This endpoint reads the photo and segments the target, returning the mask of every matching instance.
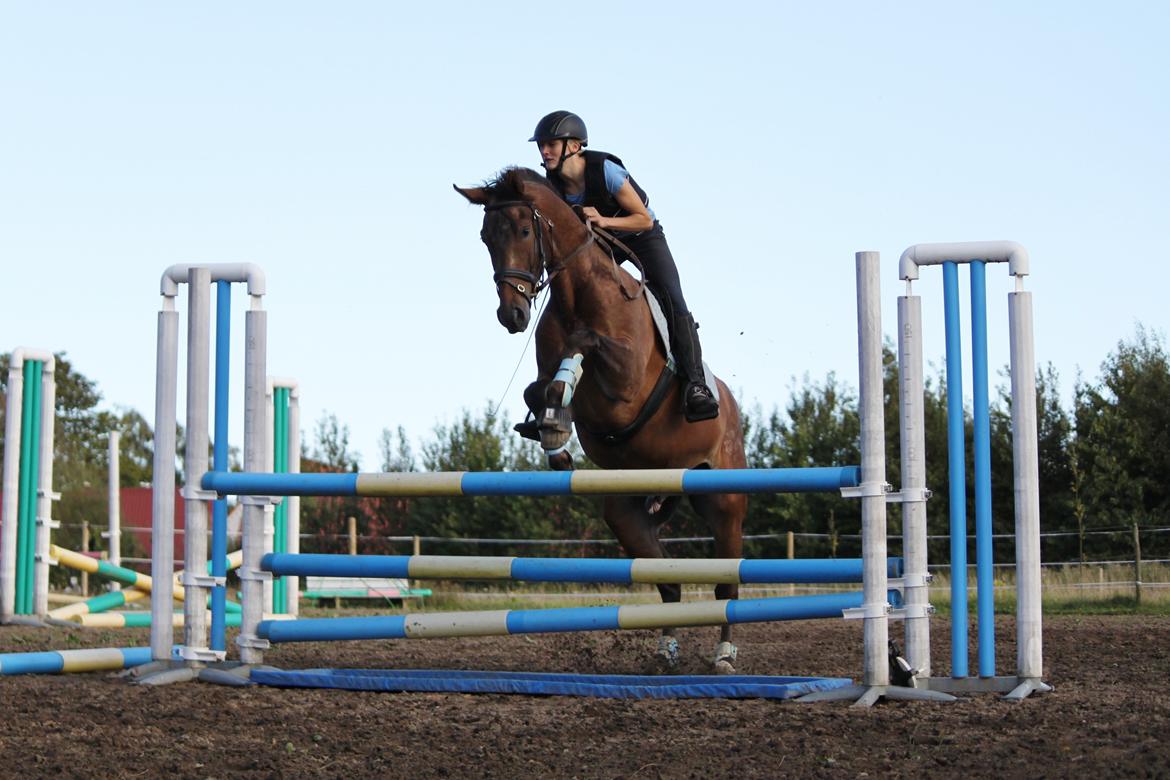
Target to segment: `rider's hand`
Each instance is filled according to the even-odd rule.
[[[580,212],[587,224],[599,227],[603,227],[602,222],[603,218],[595,207],[581,207]]]

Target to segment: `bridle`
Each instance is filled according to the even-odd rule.
[[[531,209],[539,264],[537,273],[520,269],[508,268],[495,272],[493,279],[498,289],[501,284],[509,286],[525,298],[530,306],[539,293],[549,285],[554,277],[566,268],[569,262],[594,241],[593,231],[588,231],[585,239],[555,266],[551,266],[548,260],[548,253],[542,224],[547,224],[548,228],[553,228],[553,223],[539,211],[534,203],[523,200],[513,200],[494,203],[485,206],[485,211],[495,211],[516,206]]]

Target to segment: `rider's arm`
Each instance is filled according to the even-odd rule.
[[[603,229],[636,232],[647,230],[653,226],[654,220],[627,178],[619,190],[613,195],[624,211],[630,212],[627,216],[619,217],[603,217],[594,208],[586,207],[583,211],[589,221]]]

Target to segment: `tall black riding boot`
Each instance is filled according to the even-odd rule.
[[[707,387],[702,362],[702,353],[697,331],[697,326],[691,313],[674,316],[671,332],[673,343],[673,352],[686,383],[683,394],[685,418],[690,423],[714,418],[718,416],[718,404],[711,390]]]

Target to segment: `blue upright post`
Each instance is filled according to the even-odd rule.
[[[230,332],[231,282],[217,281],[214,417],[213,470],[218,472],[227,470],[228,438]],[[227,508],[226,499],[218,498],[213,505],[211,572],[214,577],[227,577]],[[210,649],[217,651],[226,651],[226,586],[215,585],[211,594],[211,610]]]
[[[979,261],[970,263],[970,280],[973,407],[973,437],[977,596],[978,669],[980,677],[995,677],[994,584],[990,436],[986,294],[986,263]]]
[[[952,678],[968,677],[967,573],[965,446],[962,370],[962,354],[957,263],[946,261],[943,265],[948,437],[948,464],[951,572],[952,644]]]

